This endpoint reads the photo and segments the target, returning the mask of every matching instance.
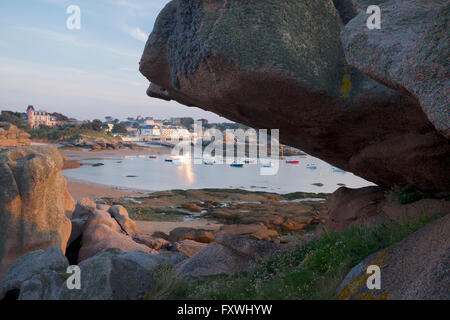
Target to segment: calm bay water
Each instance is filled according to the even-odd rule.
[[[147,156],[129,156],[118,159],[86,160],[80,161],[84,164],[81,168],[63,171],[64,175],[71,178],[118,187],[154,191],[161,191],[175,189],[229,188],[236,188],[254,191],[263,191],[279,193],[301,192],[329,193],[333,192],[343,184],[351,188],[356,188],[373,185],[369,182],[348,172],[335,172],[332,166],[316,158],[310,156],[306,158],[296,157],[288,157],[287,160],[299,160],[300,164],[288,164],[281,159],[277,175],[265,176],[260,174],[261,164],[245,164],[243,168],[234,168],[226,164],[207,165],[201,164],[194,164],[191,159],[181,162],[165,162],[166,157],[160,156],[156,159],[151,159]],[[91,164],[102,162],[104,166],[95,167]],[[314,164],[318,169],[307,168],[308,164]],[[324,186],[315,186],[316,182]]]

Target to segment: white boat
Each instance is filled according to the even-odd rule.
[[[315,170],[317,169],[317,166],[314,164],[309,164],[305,167],[308,169]]]

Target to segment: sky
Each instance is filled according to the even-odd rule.
[[[145,92],[149,84],[147,79],[138,72],[139,61],[149,34],[160,11],[170,1],[166,0],[0,0],[0,110],[10,110],[24,112],[28,105],[34,105],[36,109],[43,109],[49,112],[58,112],[81,120],[94,119],[102,119],[106,116],[122,119],[139,115],[152,116],[156,119],[167,119],[171,117],[182,117],[205,118],[212,122],[223,122],[227,120],[212,113],[170,102],[148,97]],[[71,15],[67,13],[67,8],[72,5],[80,7],[80,29],[69,30],[67,22]]]

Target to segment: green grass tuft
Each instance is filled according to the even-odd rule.
[[[171,265],[161,265],[152,270],[152,274],[156,282],[155,286],[148,298],[154,300],[183,299],[186,295],[186,291],[188,287],[187,282],[182,276],[176,274]]]
[[[424,215],[418,222],[396,222],[371,228],[363,226],[353,227],[339,233],[331,232],[292,251],[284,253],[256,266],[250,271],[230,276],[224,275],[209,277],[190,281],[186,299],[223,299],[227,300],[260,299],[332,299],[336,293],[336,289],[350,269],[372,253],[385,248],[403,239],[439,216]]]

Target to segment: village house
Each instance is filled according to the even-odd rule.
[[[53,116],[46,111],[40,110],[36,111],[33,106],[29,105],[27,109],[27,121],[30,127],[33,128],[37,128],[41,126],[55,127],[56,126],[60,125],[60,123],[61,122],[57,121],[57,118]]]
[[[153,125],[150,125],[143,127],[140,129],[140,133],[143,138],[144,141],[156,140],[157,141],[161,140],[161,129],[159,126]]]

